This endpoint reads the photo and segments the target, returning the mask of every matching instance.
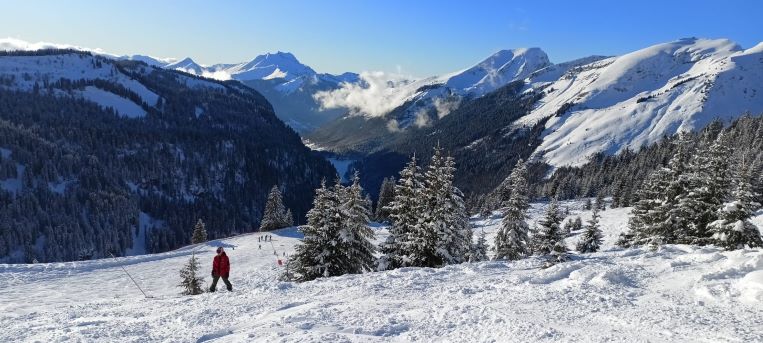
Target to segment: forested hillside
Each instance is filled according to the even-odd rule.
[[[78,260],[96,257],[166,251],[188,243],[196,219],[204,218],[211,239],[252,230],[258,226],[268,192],[275,184],[283,191],[285,204],[301,219],[309,207],[313,192],[323,178],[332,178],[334,171],[330,165],[303,146],[297,134],[276,118],[270,105],[259,93],[235,82],[218,82],[178,72],[155,68],[141,62],[127,61],[118,62],[87,53],[57,50],[49,51],[4,53],[0,58],[0,251],[0,261],[17,262]]]

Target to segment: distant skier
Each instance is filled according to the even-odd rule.
[[[217,247],[217,255],[214,257],[213,262],[212,276],[213,280],[210,288],[210,292],[215,292],[217,283],[221,277],[225,284],[228,291],[232,291],[232,285],[229,281],[230,263],[228,258],[223,248],[224,247]]]

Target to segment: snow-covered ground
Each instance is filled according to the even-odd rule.
[[[626,225],[628,209],[604,210],[605,250],[545,269],[537,257],[515,262],[487,262],[449,266],[441,269],[413,268],[332,278],[299,284],[277,281],[282,267],[278,267],[273,251],[291,253],[299,235],[294,228],[273,232],[273,245],[258,242],[256,233],[158,254],[82,262],[0,266],[0,342],[37,341],[201,342],[205,341],[318,342],[438,341],[473,342],[590,341],[751,342],[763,339],[763,249],[751,249],[728,252],[712,247],[670,245],[653,252],[642,249],[623,250],[613,247],[615,237]],[[180,296],[178,271],[194,250],[201,260],[206,282],[210,282],[211,260],[216,246],[225,246],[232,263],[233,292],[209,293],[197,296]],[[501,219],[474,219],[475,231],[485,230],[491,240]],[[591,213],[581,210],[581,202],[563,203],[586,222]],[[153,298],[145,299],[120,268],[124,267]],[[531,222],[541,215],[544,204],[533,205]],[[380,241],[388,234],[384,228],[375,226]],[[763,211],[754,219],[757,225],[763,224]],[[572,245],[577,238],[573,235],[568,242]]]

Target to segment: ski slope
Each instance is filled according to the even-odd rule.
[[[575,257],[570,261],[542,270],[541,261],[535,257],[515,262],[487,262],[450,266],[438,269],[414,268],[324,279],[300,284],[277,281],[281,270],[272,251],[291,253],[300,236],[294,228],[273,232],[273,245],[256,241],[259,234],[244,235],[160,254],[81,262],[0,266],[0,342],[118,341],[123,342],[171,341],[176,342],[369,342],[446,341],[456,342],[601,341],[704,342],[760,341],[763,336],[763,250],[753,249],[725,252],[713,247],[670,245],[656,251],[614,248],[614,238],[626,227],[628,208],[602,211],[605,234],[604,252]],[[231,261],[234,292],[207,293],[199,296],[180,296],[178,271],[193,252],[201,259],[206,283],[210,282],[211,262],[216,246],[225,246]],[[475,231],[486,230],[490,244],[500,219],[496,216],[486,219],[473,219]],[[591,213],[582,210],[582,202],[566,202],[561,205],[586,221]],[[124,267],[153,298],[145,299],[120,268]],[[541,217],[545,204],[532,205],[530,224]],[[378,241],[387,236],[386,228],[375,226]],[[763,210],[754,221],[763,225]],[[571,247],[577,239],[575,234],[567,240]]]

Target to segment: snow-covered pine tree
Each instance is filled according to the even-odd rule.
[[[484,230],[481,230],[478,238],[473,247],[470,255],[469,262],[479,262],[488,260],[487,249],[488,249],[487,245],[486,236]]]
[[[721,132],[708,148],[701,149],[690,162],[688,167],[689,171],[687,178],[687,190],[680,195],[673,215],[680,214],[681,219],[677,221],[685,226],[685,230],[680,233],[676,239],[676,243],[695,244],[702,245],[712,243],[712,233],[706,226],[718,219],[718,210],[729,195],[731,179],[728,172],[728,162],[729,152],[727,139],[725,134]]]
[[[269,193],[259,230],[262,231],[268,231],[278,229],[287,226],[285,222],[286,214],[286,210],[282,199],[282,195],[279,188],[275,185],[274,185]]]
[[[473,231],[469,219],[469,215],[464,200],[464,195],[456,186],[452,186],[451,191],[448,198],[448,202],[453,210],[447,224],[455,228],[454,233],[455,235],[450,246],[450,255],[456,257],[453,263],[467,262],[472,249],[473,241]],[[450,162],[446,161],[446,163],[455,163],[451,156],[447,158]]]
[[[596,197],[592,208],[596,208],[597,210],[602,211],[606,210],[606,204],[603,198],[603,196],[602,192],[598,192]]]
[[[194,245],[195,244],[201,243],[207,241],[207,233],[205,225],[201,219],[198,219],[193,231],[191,241]]]
[[[292,212],[291,209],[287,209],[283,222],[284,227],[289,227],[294,226],[294,217]]]
[[[495,251],[494,260],[504,259],[515,260],[525,257],[529,252],[528,245],[529,241],[528,234],[529,228],[525,220],[527,217],[526,212],[529,207],[528,190],[527,171],[526,164],[520,159],[515,167],[509,177],[512,191],[504,209],[504,216],[502,220],[501,226],[495,238],[494,251]]]
[[[388,207],[392,224],[389,230],[389,237],[379,246],[383,255],[378,262],[378,270],[387,270],[410,266],[416,266],[420,262],[416,245],[422,225],[421,210],[423,199],[422,192],[423,186],[419,168],[414,155],[406,166],[400,173],[400,177],[394,189],[394,198]]]
[[[557,200],[553,199],[549,204],[547,208],[544,216],[538,223],[539,227],[533,236],[531,245],[533,253],[537,255],[549,255],[557,249],[556,245],[562,238],[560,224],[562,220]]]
[[[628,223],[629,230],[620,235],[617,244],[620,246],[627,247],[635,245],[658,244],[663,244],[672,237],[673,231],[664,231],[665,226],[661,224],[667,221],[669,213],[665,211],[659,211],[665,202],[664,196],[664,190],[668,187],[668,183],[670,172],[667,168],[661,168],[650,174],[650,175],[641,187],[638,196],[639,200],[634,204],[631,216]]]
[[[570,234],[573,230],[574,223],[574,219],[570,218],[570,220],[567,220],[562,227],[561,234],[566,237],[570,235]]]
[[[687,229],[692,218],[691,209],[685,207],[679,206],[681,199],[687,194],[689,187],[689,180],[688,169],[694,147],[693,136],[687,132],[681,132],[673,143],[675,147],[675,152],[668,163],[663,176],[665,178],[666,186],[661,192],[662,204],[654,211],[659,212],[659,217],[666,219],[661,222],[655,223],[657,231],[663,233],[662,240],[666,243],[671,243],[684,240],[688,233]]]
[[[197,295],[203,293],[203,278],[199,275],[200,265],[199,261],[193,253],[188,261],[180,271],[181,282],[179,286],[183,288],[182,295]]]
[[[345,199],[342,199],[342,214],[345,219],[343,226],[339,233],[341,244],[346,251],[346,255],[347,259],[346,264],[347,272],[355,274],[373,270],[375,263],[375,247],[371,241],[374,239],[374,232],[368,227],[370,213],[368,200],[364,196],[359,177],[358,172],[354,172],[353,183],[345,192]]]
[[[307,214],[307,225],[298,228],[304,234],[304,238],[295,248],[295,252],[287,263],[285,276],[291,280],[299,282],[307,281],[322,277],[341,275],[346,273],[346,259],[341,245],[339,234],[342,222],[342,218],[337,188],[343,186],[337,185],[332,188],[327,188],[324,180],[317,191],[313,201],[313,207]]]
[[[379,196],[376,207],[376,211],[374,216],[377,221],[382,222],[389,221],[390,219],[388,207],[393,200],[394,202],[394,197],[395,181],[393,177],[385,178],[384,179],[381,185]]]
[[[425,174],[423,194],[425,198],[423,206],[424,224],[426,224],[425,239],[434,241],[423,241],[428,247],[422,251],[429,251],[429,246],[434,245],[436,257],[435,259],[424,259],[436,264],[432,266],[461,263],[466,261],[471,247],[471,232],[462,194],[453,184],[455,161],[450,157],[444,156],[442,150],[438,145],[435,149],[431,162]]]
[[[760,207],[760,204],[755,201],[756,197],[752,190],[749,170],[744,169],[744,166],[740,166],[739,174],[735,179],[734,189],[730,200],[724,203],[718,211],[718,215],[719,219],[708,224],[708,228],[713,234],[712,238],[715,244],[722,247],[727,250],[731,250],[743,248],[747,246],[752,248],[757,247],[763,247],[763,241],[759,230],[750,220],[754,210]]]
[[[581,253],[588,253],[597,252],[600,248],[602,241],[602,232],[600,228],[599,219],[600,217],[598,209],[594,208],[591,219],[588,223],[582,236],[576,247],[576,250]]]

